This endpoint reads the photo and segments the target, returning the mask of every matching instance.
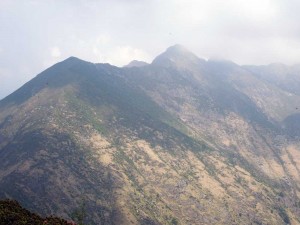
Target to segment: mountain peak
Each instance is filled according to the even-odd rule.
[[[175,66],[178,67],[187,67],[192,64],[197,64],[205,62],[205,60],[199,58],[193,53],[188,50],[183,46],[182,45],[176,44],[166,49],[166,51],[161,54],[154,59],[152,63],[154,65],[162,66],[167,67]]]
[[[183,54],[189,52],[191,52],[184,46],[179,44],[175,44],[175,45],[168,47],[166,51],[167,52],[174,53],[178,53],[176,54],[180,53]]]
[[[143,61],[134,60],[132,61],[128,64],[123,67],[129,68],[134,67],[142,67],[147,65],[149,64]]]

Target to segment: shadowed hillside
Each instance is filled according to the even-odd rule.
[[[75,223],[71,222],[69,222],[60,218],[54,217],[53,216],[42,218],[42,217],[23,208],[20,205],[17,201],[9,200],[1,200],[0,203],[0,224],[3,225],[26,225],[24,224],[31,225],[39,225],[43,224],[52,225],[75,225]]]

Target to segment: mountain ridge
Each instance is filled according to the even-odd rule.
[[[14,93],[0,101],[0,191],[0,198],[10,197],[18,200],[28,209],[39,211],[42,215],[55,214],[67,219],[72,208],[85,201],[88,213],[86,220],[93,224],[284,224],[299,224],[300,168],[299,155],[299,136],[297,124],[299,118],[294,104],[300,101],[300,96],[257,75],[257,69],[234,65],[227,66],[219,62],[208,63],[179,46],[173,46],[156,58],[153,63],[142,67],[121,68],[106,64],[95,64],[71,57],[44,71]]]

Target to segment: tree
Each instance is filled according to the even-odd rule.
[[[82,199],[78,208],[77,208],[72,212],[71,217],[78,225],[84,225],[84,221],[86,217],[87,213],[86,215],[86,204],[84,200],[85,199]]]

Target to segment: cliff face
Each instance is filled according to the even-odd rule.
[[[257,73],[262,68],[242,67],[227,61],[202,60],[181,46],[173,46],[156,58],[152,64],[141,67],[120,68],[104,64],[92,64],[73,57],[55,65],[40,74],[21,88],[0,102],[0,196],[17,199],[26,207],[46,215],[53,214],[68,218],[73,209],[85,202],[88,222],[95,224],[279,224],[287,223],[299,224],[299,217],[300,153],[298,105],[300,97],[297,93],[275,84]]]

